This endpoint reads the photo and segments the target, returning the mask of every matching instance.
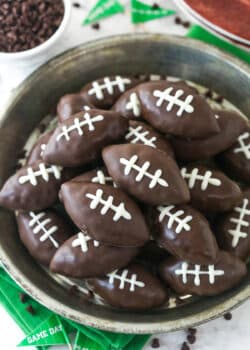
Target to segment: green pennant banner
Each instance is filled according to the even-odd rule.
[[[124,12],[124,8],[122,4],[117,0],[98,0],[96,4],[90,11],[85,19],[83,23],[83,25],[87,25],[98,21],[103,18],[114,15],[118,13],[120,13]]]
[[[31,332],[24,340],[20,342],[17,346],[36,346],[51,345],[55,345],[68,344],[70,349],[72,349],[70,343],[69,339],[61,321],[57,315],[53,315],[50,317]]]
[[[104,349],[103,346],[102,346],[95,342],[79,331],[78,331],[76,336],[74,345],[73,350],[102,350]]]
[[[176,11],[169,9],[159,8],[161,7],[154,8],[153,6],[147,5],[137,0],[131,0],[131,18],[133,23],[140,23],[152,20],[171,15],[176,13]]]

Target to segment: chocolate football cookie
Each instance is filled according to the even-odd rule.
[[[242,197],[242,192],[238,185],[219,170],[212,169],[203,165],[193,165],[191,164],[181,169],[181,175],[186,182],[190,191],[191,201],[191,205],[203,212],[223,212],[231,210],[237,203],[239,203]]]
[[[117,184],[124,190],[138,199],[143,202],[155,205],[172,203],[175,204],[189,201],[189,192],[187,187],[180,174],[179,169],[175,161],[164,152],[144,145],[136,144],[125,144],[123,145],[117,145],[104,148],[102,153],[104,161],[109,173]]]
[[[164,133],[188,138],[199,139],[218,133],[220,129],[214,113],[203,96],[199,95],[190,87],[184,84],[165,81],[160,81],[158,82],[152,82],[141,84],[138,88],[139,97],[141,102],[143,118],[158,130]]]
[[[105,185],[110,185],[116,187],[113,179],[108,173],[106,168],[105,167],[101,168],[100,168],[89,171],[82,174],[70,180],[73,182],[85,182],[90,183],[88,182],[95,183]]]
[[[91,237],[108,245],[131,247],[142,246],[149,238],[149,232],[143,216],[137,204],[121,190],[108,185],[104,185],[93,183],[85,183],[69,182],[62,185],[61,190],[61,198],[67,212],[74,222],[82,231],[86,230]]]
[[[48,132],[48,133],[43,134],[38,140],[31,150],[29,155],[28,156],[26,164],[29,165],[30,165],[36,162],[37,161],[41,161],[43,160],[42,157],[45,149],[50,138],[52,134],[52,132]]]
[[[236,143],[230,148],[223,153],[218,157],[220,163],[222,163],[225,170],[229,172],[233,176],[238,179],[245,182],[250,183],[250,130],[249,128],[241,134],[237,139]]]
[[[102,276],[115,269],[120,268],[128,264],[138,253],[138,248],[130,247],[117,247],[105,245],[100,242],[93,239],[85,232],[79,232],[68,240],[58,249],[51,262],[50,267],[51,271],[74,278],[85,278]]]
[[[20,209],[26,211],[30,210],[35,211],[41,210],[49,207],[55,203],[57,199],[60,186],[62,182],[62,168],[54,165],[49,165],[38,160],[36,163],[24,167],[17,171],[17,173],[9,178],[5,183],[0,193],[0,205],[9,209],[16,210]]]
[[[76,94],[69,94],[62,96],[58,103],[57,108],[57,112],[58,118],[60,122],[63,122],[73,115],[74,115],[80,112],[89,110],[94,108],[94,106],[89,103],[87,103],[84,97],[84,96],[79,93],[74,93]]]
[[[215,295],[223,292],[237,285],[247,275],[247,269],[245,264],[238,258],[224,251],[220,251],[216,263],[208,265],[191,264],[173,257],[166,260],[160,267],[160,273],[163,280],[167,282],[174,291],[180,294],[211,295]]]
[[[84,99],[87,103],[95,106],[96,108],[101,109],[103,108],[106,109],[110,108],[120,96],[128,90],[132,88],[140,83],[140,81],[132,77],[120,76],[118,75],[116,76],[105,77],[92,82],[91,82],[84,86],[80,93]]]
[[[214,236],[205,217],[200,213],[198,211],[187,205],[170,205],[166,206],[157,206],[157,213],[155,222],[156,224],[156,239],[160,247],[164,248],[173,255],[183,260],[187,260],[191,263],[206,264],[214,263],[217,257],[218,251],[218,247]]]
[[[36,213],[32,211],[24,213],[18,213],[17,218],[17,222],[19,231],[19,235],[21,240],[31,255],[41,264],[48,266],[53,256],[59,248],[73,233],[72,229],[64,219],[58,213],[51,209]]]
[[[136,120],[141,119],[141,115],[142,111],[141,102],[139,96],[137,87],[127,91],[123,94],[120,97],[113,106],[112,109],[113,110],[117,112],[124,117],[131,120]]]
[[[243,192],[243,197],[242,202],[237,205],[233,210],[218,218],[217,224],[215,225],[217,236],[217,240],[221,249],[228,251],[238,257],[244,260],[250,256],[250,189],[248,189]]]
[[[212,136],[197,140],[189,140],[182,138],[173,138],[172,143],[177,159],[184,161],[192,161],[205,159],[213,156],[224,151],[233,145],[237,139],[237,138],[246,128],[247,122],[237,112],[228,110],[215,110],[216,119],[218,123],[220,128],[220,132]]]
[[[159,279],[140,265],[138,264],[132,264],[126,268],[113,271],[103,278],[90,279],[88,283],[96,294],[100,296],[104,301],[113,306],[130,310],[144,310],[160,306],[167,301],[168,297],[167,293],[164,287],[161,283]]]
[[[110,144],[118,142],[126,133],[128,126],[128,121],[114,112],[94,110],[90,110],[87,112],[82,112],[71,117],[58,125],[50,139],[43,154],[43,159],[50,164],[55,164],[70,167],[74,167],[83,165],[98,159],[101,154],[102,148]]]
[[[130,120],[129,122],[129,126],[127,134],[126,133],[125,138],[128,143],[135,144],[141,144],[155,148],[156,148],[163,151],[168,155],[174,158],[174,153],[172,147],[166,137],[163,136],[146,123]]]

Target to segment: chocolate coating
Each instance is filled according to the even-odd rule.
[[[83,173],[80,175],[70,180],[73,182],[85,182],[90,183],[88,182],[106,185],[114,185],[114,182],[112,178],[108,173],[106,168],[105,167],[99,168]]]
[[[187,85],[180,82],[175,83],[166,81],[161,81],[157,82],[152,82],[141,84],[138,88],[138,92],[140,97],[142,108],[142,116],[159,131],[173,135],[198,139],[206,137],[218,133],[220,129],[216,119],[214,113],[203,96],[197,94],[192,87],[188,87]]]
[[[48,132],[48,133],[42,135],[38,140],[31,150],[29,155],[28,156],[26,164],[29,165],[33,164],[34,163],[39,160],[42,161],[42,156],[46,146],[52,134],[52,132]]]
[[[18,209],[26,211],[32,210],[35,211],[44,209],[49,207],[55,203],[57,199],[59,190],[62,180],[61,168],[56,166],[50,165],[38,161],[30,166],[26,166],[17,171],[17,173],[9,178],[5,183],[0,193],[0,205],[9,209],[15,210]]]
[[[109,172],[116,183],[124,190],[143,202],[155,205],[172,203],[175,204],[189,201],[189,192],[187,187],[180,174],[179,168],[174,160],[163,152],[148,146],[137,144],[126,144],[122,145],[105,147],[102,153],[104,161]]]
[[[87,102],[93,105],[97,108],[102,108],[106,109],[110,108],[121,95],[126,91],[132,88],[141,82],[139,80],[132,77],[122,76],[111,76],[109,77],[102,78],[95,81],[91,82],[84,86],[80,93]]]
[[[182,205],[174,206],[162,206],[157,208],[156,224],[157,230],[156,239],[159,245],[164,248],[172,254],[183,260],[199,264],[209,264],[215,262],[218,252],[218,247],[214,236],[210,229],[209,224],[205,217],[200,213],[198,211],[187,205]]]
[[[219,245],[223,250],[228,251],[232,254],[244,260],[246,260],[250,254],[250,189],[248,189],[243,192],[243,198],[242,202],[237,205],[233,210],[218,218],[215,228],[217,236],[217,240]]]
[[[239,203],[242,197],[242,193],[240,188],[235,182],[231,180],[219,170],[215,170],[203,165],[193,165],[191,164],[181,169],[181,174],[186,181],[190,191],[191,199],[191,205],[203,212],[224,212],[230,210],[238,203]]]
[[[246,120],[241,117],[237,112],[233,111],[220,111],[216,110],[215,112],[218,117],[217,121],[220,128],[220,132],[215,135],[203,139],[197,140],[189,140],[178,138],[173,139],[172,143],[177,159],[185,161],[191,161],[200,160],[211,157],[227,149],[235,142],[237,138],[246,128]]]
[[[124,118],[120,117],[117,113],[108,111],[90,110],[87,112],[82,112],[71,117],[64,122],[58,125],[48,143],[43,155],[43,159],[50,164],[56,164],[68,167],[74,167],[86,164],[98,159],[100,157],[102,148],[109,144],[118,142],[126,132],[128,127],[128,121]],[[85,123],[81,125],[78,123]]]
[[[142,246],[149,238],[149,232],[143,216],[139,208],[134,201],[119,189],[110,186],[91,183],[85,183],[69,182],[62,185],[61,190],[61,197],[66,210],[76,225],[82,230],[87,229],[89,235],[95,239],[109,245],[122,246]]]
[[[128,264],[131,260],[138,252],[138,248],[124,247],[114,247],[105,245],[92,239],[85,233],[80,232],[65,242],[56,253],[51,262],[50,269],[54,272],[71,277],[78,278],[85,278],[102,276],[115,269],[120,268]]]
[[[73,233],[71,228],[66,221],[53,210],[49,209],[42,212],[34,213],[35,212],[23,213],[19,213],[16,220],[18,225],[19,233],[20,238],[25,246],[28,250],[31,256],[32,256],[40,263],[44,265],[48,266],[53,256],[59,248]]]
[[[98,278],[89,280],[89,283],[95,293],[102,297],[107,303],[113,306],[130,310],[144,310],[160,306],[169,299],[167,293],[159,279],[140,265],[138,264],[133,264],[124,269],[120,269],[113,274],[102,278]],[[121,277],[126,275],[126,280],[122,284]]]
[[[189,264],[177,258],[172,257],[166,260],[160,267],[160,272],[162,279],[168,283],[174,291],[181,294],[210,295],[215,295],[223,292],[235,286],[244,278],[247,273],[247,269],[245,264],[241,260],[226,252],[222,251],[218,254],[217,262],[213,265],[199,265]],[[197,275],[194,275],[195,265],[197,270],[200,269],[203,273],[196,272]],[[215,271],[215,275],[213,274],[213,270]],[[210,278],[209,275],[209,268],[210,270]]]
[[[127,91],[123,94],[120,97],[113,106],[112,109],[113,110],[117,112],[124,117],[131,120],[140,120],[142,115],[142,108],[140,98],[138,92],[139,84],[138,86],[134,88]]]
[[[236,143],[235,143],[227,150],[218,157],[219,161],[223,165],[224,169],[237,179],[245,182],[250,183],[250,128],[248,128],[239,136]]]
[[[135,144],[141,144],[149,146],[153,148],[156,148],[163,151],[169,156],[173,158],[174,158],[174,153],[169,141],[162,135],[153,129],[152,127],[145,123],[131,120],[129,122],[129,129],[126,135],[125,134],[125,138],[128,143]]]
[[[57,108],[57,112],[59,121],[62,122],[66,120],[73,115],[74,115],[85,110],[85,108],[94,108],[94,106],[87,102],[83,95],[82,96],[79,92],[74,94],[67,94],[61,97],[61,98],[58,103]]]

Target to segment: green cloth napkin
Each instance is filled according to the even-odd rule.
[[[45,307],[29,297],[26,303],[22,303],[20,299],[20,294],[23,293],[22,289],[16,284],[2,268],[0,268],[0,302],[26,335],[30,334],[34,330],[47,319],[48,319],[54,314]],[[149,335],[142,336],[129,334],[123,334],[108,332],[85,326],[59,316],[67,334],[71,333],[74,331],[78,333],[78,339],[80,333],[85,340],[84,343],[84,349],[89,350],[141,350],[144,345],[150,337]],[[28,305],[31,305],[35,312],[33,316],[25,310]],[[39,346],[39,349],[45,350],[49,347]]]
[[[236,56],[242,60],[250,64],[250,53],[245,50],[238,47],[212,34],[201,27],[197,25],[193,25],[187,34],[187,37],[200,40],[212,45],[216,46],[221,49],[231,54]]]

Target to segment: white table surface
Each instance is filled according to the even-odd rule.
[[[69,26],[62,39],[55,48],[52,53],[48,55],[47,59],[56,54],[84,42],[113,34],[132,32],[161,32],[170,34],[185,35],[187,29],[180,25],[176,25],[174,21],[175,16],[168,17],[135,26],[131,24],[128,9],[129,0],[120,0],[127,8],[126,14],[121,14],[111,17],[100,22],[100,30],[95,30],[90,27],[84,27],[80,25],[87,13],[96,0],[78,0],[82,5],[81,9],[73,8],[71,20]],[[197,340],[195,344],[190,347],[194,350],[250,350],[250,301],[247,301],[237,309],[233,311],[233,317],[231,321],[227,321],[222,318],[212,321],[202,326],[198,327]],[[24,335],[0,304],[0,349],[7,350],[12,350],[16,349],[16,345],[23,339]],[[35,66],[20,69],[0,66],[0,105],[5,102],[12,89],[36,68]],[[158,335],[161,345],[160,349],[169,350],[180,350],[181,344],[185,341],[186,335],[185,330],[173,333]],[[175,8],[172,0],[164,1],[142,0],[146,3],[151,4],[155,2],[168,8]],[[186,20],[185,16],[177,10],[180,17],[184,20]],[[150,341],[145,347],[145,350],[151,349]],[[66,349],[66,347],[54,347],[50,349]],[[30,350],[35,348],[29,347]]]

